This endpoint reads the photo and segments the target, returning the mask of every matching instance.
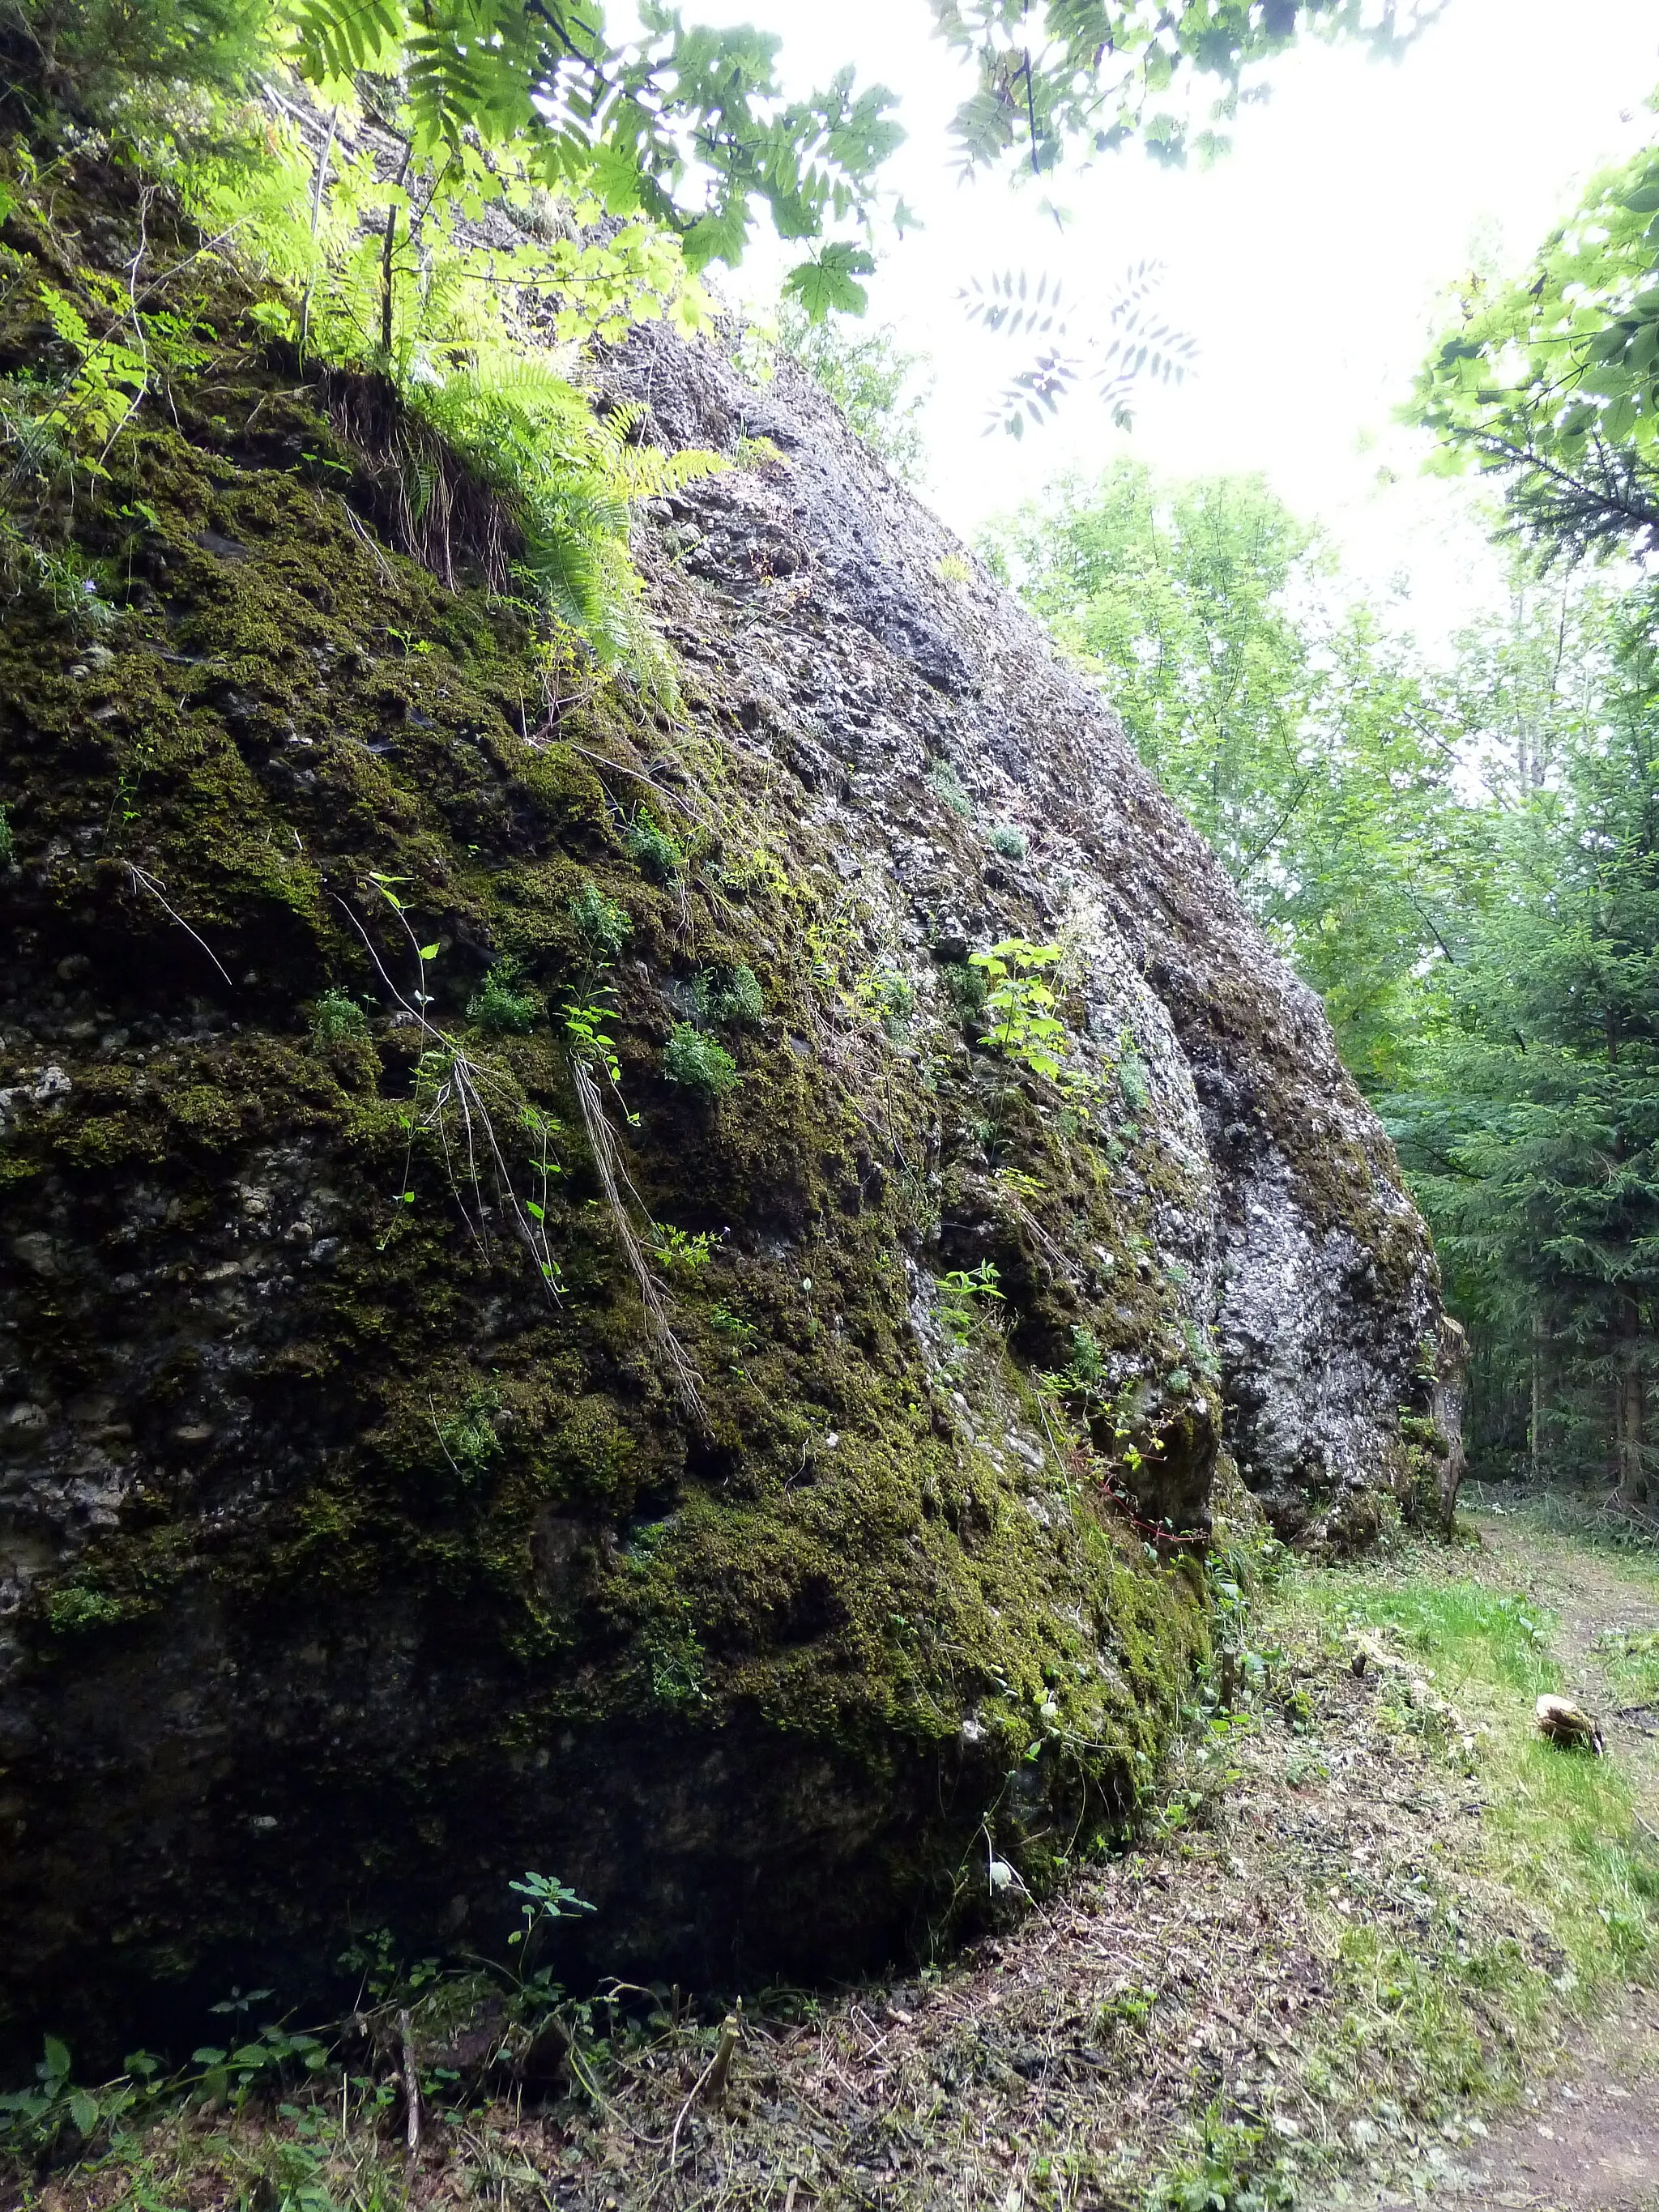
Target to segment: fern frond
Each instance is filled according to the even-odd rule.
[[[957,298],[964,303],[965,318],[994,332],[1012,336],[1034,335],[1065,337],[1067,330],[1060,280],[1044,272],[1033,284],[1026,270],[1005,270],[991,276],[984,284],[976,277],[957,290]]]
[[[409,27],[404,0],[300,0],[294,12],[304,74],[322,88],[347,87],[360,72],[386,73],[395,68]]]
[[[1037,424],[1057,412],[1059,405],[1082,374],[1081,360],[1051,349],[1036,357],[1030,366],[1013,377],[992,404],[986,425],[986,435],[1000,428],[1016,437],[1022,436],[1027,420]]]

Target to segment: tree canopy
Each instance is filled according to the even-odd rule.
[[[1165,485],[1127,461],[1093,483],[1066,477],[988,534],[983,549],[1115,704],[1140,757],[1205,835],[1253,911],[1324,1000],[1346,1061],[1379,1103],[1437,1235],[1451,1295],[1477,1346],[1476,1425],[1487,1471],[1523,1462],[1613,1483],[1627,1503],[1659,1495],[1659,1461],[1645,1405],[1659,1375],[1659,595],[1647,582],[1540,574],[1517,555],[1510,603],[1458,635],[1449,655],[1425,655],[1393,613],[1350,592],[1318,535],[1255,478]]]
[[[594,198],[613,214],[644,213],[678,237],[691,268],[741,260],[762,207],[781,238],[810,248],[785,283],[815,321],[833,310],[861,311],[878,217],[904,228],[909,213],[881,189],[881,169],[902,139],[892,94],[878,83],[857,84],[855,57],[819,92],[786,99],[776,71],[780,40],[750,27],[690,23],[661,0],[641,0],[638,35],[617,36],[601,0],[0,0],[0,23],[27,40],[64,76],[115,78],[126,70],[238,76],[281,58],[327,103],[368,75],[398,87],[400,124],[417,159],[454,155],[469,138],[486,148],[507,146],[542,184]],[[1070,151],[1098,155],[1137,137],[1164,162],[1222,148],[1218,130],[1193,131],[1182,102],[1189,85],[1212,90],[1208,124],[1221,124],[1247,94],[1243,77],[1306,33],[1354,38],[1395,52],[1441,10],[1437,0],[930,0],[939,37],[975,60],[979,86],[957,115],[956,133],[969,169],[1010,161],[1044,173]]]
[[[1573,216],[1547,239],[1528,270],[1506,284],[1471,278],[1458,304],[1459,322],[1444,337],[1419,375],[1413,412],[1439,439],[1443,466],[1479,468],[1503,482],[1514,526],[1547,553],[1652,548],[1659,540],[1659,149],[1648,149],[1595,180]]]
[[[1041,175],[1056,167],[1066,155],[1106,153],[1139,137],[1152,157],[1170,165],[1225,149],[1224,125],[1251,92],[1243,86],[1247,70],[1276,58],[1304,33],[1362,40],[1378,53],[1396,54],[1442,12],[1446,0],[930,0],[940,33],[951,47],[973,58],[979,82],[956,114],[954,128],[965,170],[1013,162]],[[1195,131],[1184,97],[1202,85],[1212,92],[1210,109]]]
[[[1208,840],[1255,910],[1322,992],[1352,1062],[1380,1070],[1395,1050],[1389,1010],[1405,980],[1449,928],[1448,882],[1469,866],[1456,811],[1447,808],[1457,718],[1447,690],[1400,637],[1366,608],[1334,598],[1331,557],[1316,536],[1257,478],[1223,478],[1160,487],[1145,467],[1124,461],[1092,485],[1070,478],[987,536],[984,549],[1112,699],[1139,753]]]

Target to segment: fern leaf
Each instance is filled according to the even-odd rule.
[[[345,87],[359,71],[386,73],[395,68],[408,24],[403,0],[301,0],[295,12],[302,70],[310,80],[322,88]]]

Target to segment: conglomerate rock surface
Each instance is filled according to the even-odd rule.
[[[683,695],[674,706],[547,660],[525,612],[409,557],[386,491],[388,395],[273,359],[222,273],[193,306],[211,341],[110,450],[106,477],[8,493],[11,524],[49,557],[14,573],[0,642],[0,787],[14,842],[0,896],[0,2021],[113,2034],[258,1979],[296,2002],[320,1988],[349,1933],[386,1925],[410,1948],[495,1942],[525,1869],[559,1874],[597,1907],[568,1964],[716,1984],[852,1969],[950,1926],[1005,1859],[1035,1888],[1081,1840],[1132,1818],[1206,1640],[1200,1559],[1215,1498],[1254,1491],[1286,1537],[1358,1542],[1413,1489],[1439,1309],[1425,1236],[1315,1002],[1267,949],[1207,853],[1132,759],[1109,710],[792,368],[753,391],[714,346],[647,331],[603,367],[606,390],[647,404],[645,435],[738,460],[645,519],[639,550]],[[53,357],[39,279],[84,302],[140,248],[132,186],[87,153],[8,217],[0,373]],[[1061,1080],[989,1040],[971,953],[1012,937],[1054,952]],[[614,1039],[618,1088],[581,1041],[582,1020]],[[189,255],[152,206],[144,252]]]

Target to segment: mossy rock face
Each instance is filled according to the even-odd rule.
[[[380,526],[378,475],[293,362],[271,362],[223,275],[192,306],[204,355],[146,402],[95,477],[25,487],[8,520],[30,543],[0,629],[0,779],[15,857],[0,873],[0,2018],[9,2034],[159,2033],[237,1981],[313,1997],[351,1930],[388,1925],[409,1950],[498,1943],[525,1869],[558,1873],[597,1905],[567,1965],[719,1985],[852,1970],[946,1933],[983,1896],[993,1850],[1037,1889],[1067,1853],[1133,1819],[1206,1638],[1195,1550],[1232,1459],[1291,1529],[1340,1534],[1401,1482],[1398,1423],[1437,1305],[1425,1238],[1313,1003],[1265,949],[1207,855],[1131,761],[1113,720],[989,582],[940,580],[951,541],[800,385],[750,391],[714,349],[646,336],[605,368],[672,444],[769,436],[784,457],[716,478],[652,516],[641,550],[684,691],[674,712],[545,653],[521,611],[417,567]],[[79,156],[6,223],[0,373],[42,353],[36,283],[125,269],[138,240],[131,185]],[[1073,1096],[985,1046],[953,981],[970,950],[1008,935],[1060,945]],[[606,1008],[621,1082],[582,1096],[567,1009]],[[1073,1433],[1032,1380],[1083,1356],[1097,1379]],[[704,1081],[672,1037],[716,1043],[737,1080]],[[991,1263],[1000,1304],[940,1287]],[[152,206],[147,252],[188,255]],[[975,811],[940,797],[942,761]]]

